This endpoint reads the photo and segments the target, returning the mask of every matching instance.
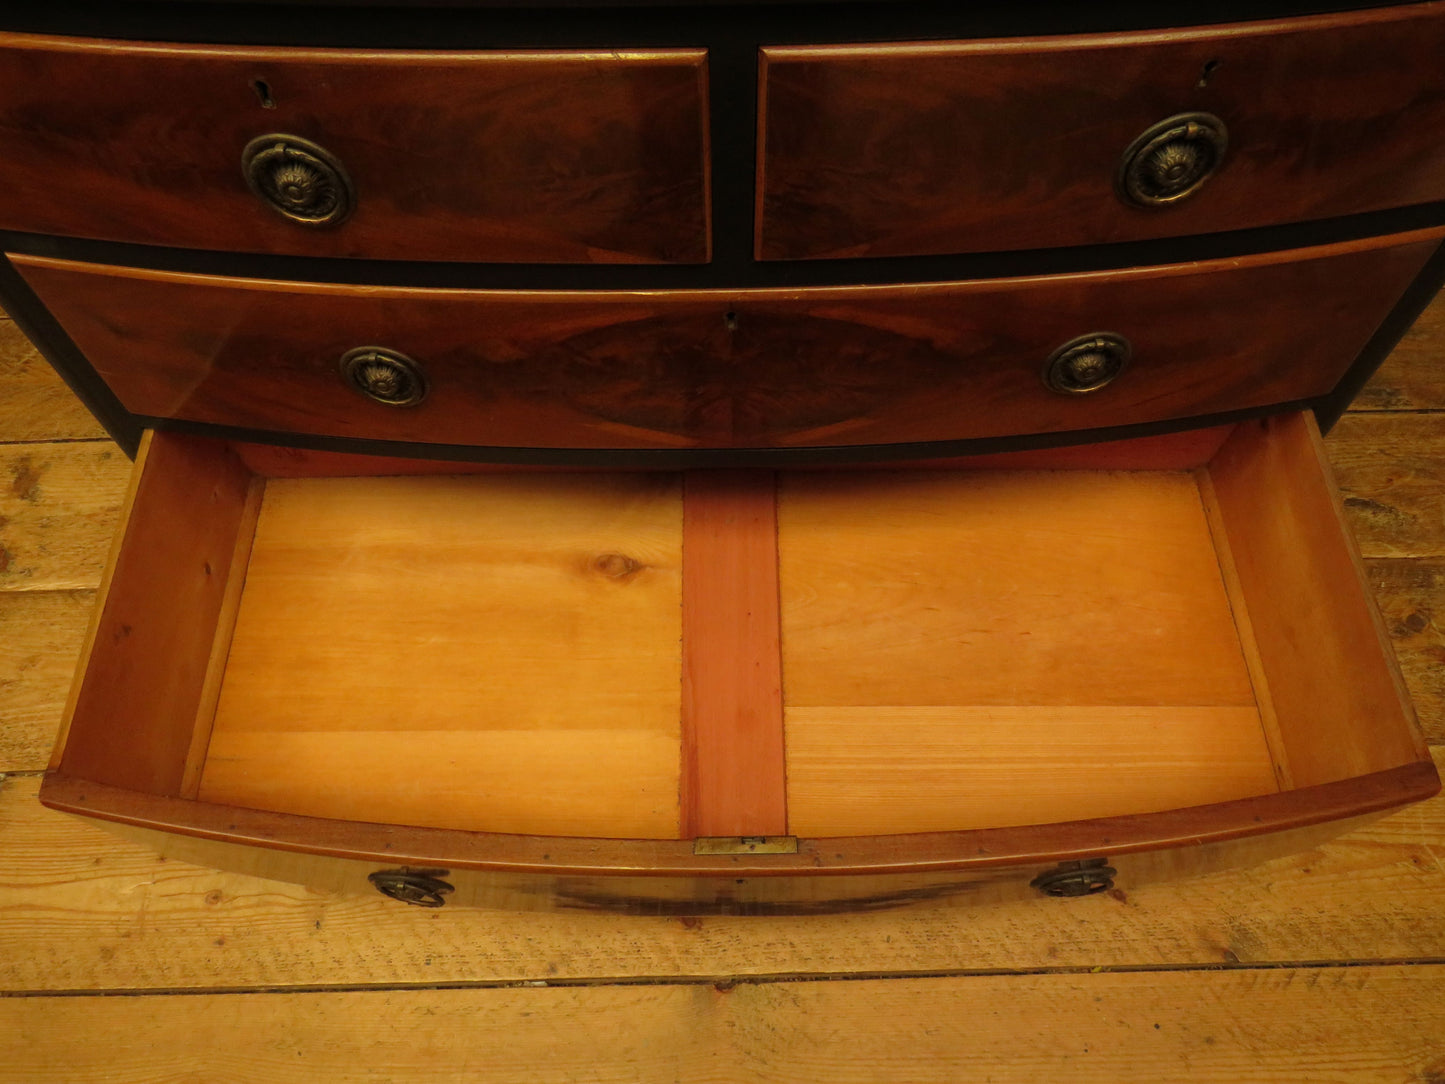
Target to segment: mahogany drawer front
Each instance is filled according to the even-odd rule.
[[[398,52],[139,44],[5,34],[0,35],[0,228],[172,246],[338,257],[519,262],[704,262],[709,258],[705,51],[604,52]],[[252,141],[277,133],[315,144],[342,166],[353,192],[351,212],[340,224],[319,226],[291,221],[253,194],[242,171],[242,156]]]
[[[16,267],[125,405],[137,415],[329,436],[506,447],[591,448],[785,447],[884,444],[1079,430],[1206,414],[1310,398],[1330,392],[1439,242],[1437,230],[1245,258],[1087,274],[887,287],[658,293],[515,292],[339,286],[176,274],[13,256]],[[1076,337],[1108,332],[1128,340],[1133,356],[1114,382],[1082,396],[1049,390],[1041,373],[1052,351]],[[368,399],[341,377],[342,356],[365,346],[397,351],[421,368],[428,391],[417,406],[388,406]]]
[[[1157,32],[935,43],[765,48],[762,55],[757,255],[765,259],[909,255],[1081,245],[1214,232],[1354,213],[1445,199],[1445,74],[1445,3],[1425,3],[1353,13]],[[1191,196],[1166,206],[1138,207],[1116,193],[1118,165],[1138,135],[1171,116],[1204,113],[1222,120],[1228,143],[1216,173]]]

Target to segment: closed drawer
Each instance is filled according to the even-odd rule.
[[[1356,213],[1445,198],[1445,81],[1438,58],[1445,53],[1445,3],[1424,3],[1357,13],[1145,33],[933,43],[763,49],[758,254],[765,259],[926,254],[1082,245],[1212,232]],[[1130,147],[1160,121],[1204,113],[1221,123],[1223,148],[1199,126],[1167,125],[1138,162],[1135,195],[1121,194],[1120,167]],[[1180,195],[1217,158],[1218,169],[1190,195]]]
[[[1175,868],[1190,868],[1207,845],[1368,815],[1433,793],[1439,781],[1407,704],[1308,415],[1284,415],[1173,437],[892,472],[434,473],[438,465],[331,456],[327,476],[271,477],[252,447],[160,432],[147,439],[55,770],[41,794],[50,805],[142,827],[407,868],[663,877],[638,893],[709,905],[761,892],[806,906],[847,894],[830,876],[735,888],[753,874],[943,875],[933,894],[964,891],[1011,870],[1022,886],[1042,863],[1180,849]],[[695,849],[694,837],[794,837],[779,853]],[[572,882],[558,887],[607,907],[626,893]]]
[[[386,52],[132,44],[0,34],[0,228],[172,246],[324,256],[517,262],[705,262],[709,254],[706,159],[706,56],[700,49],[629,52]],[[252,191],[242,165],[248,147],[252,181],[265,198]]]
[[[13,263],[130,411],[143,416],[329,436],[488,446],[593,449],[794,447],[885,444],[1086,430],[1310,399],[1332,389],[1440,241],[1438,230],[1331,246],[1190,264],[1073,275],[866,288],[670,292],[511,292],[318,285],[159,273],[16,256]],[[412,406],[383,405],[358,393],[341,375],[342,358],[366,346],[395,351],[417,366],[426,397]],[[1051,355],[1080,338],[1112,337],[1122,372],[1084,395],[1048,386],[1044,372]]]

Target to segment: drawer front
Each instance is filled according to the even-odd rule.
[[[957,872],[961,886],[1023,864],[1047,894],[1107,888],[1116,856],[1186,846],[1186,870],[1207,845],[1362,816],[1434,794],[1440,783],[1399,679],[1310,416],[1286,413],[1216,429],[1206,449],[1189,433],[1135,443],[1129,468],[1088,445],[1032,461],[904,471],[552,472],[492,470],[451,477],[376,474],[367,456],[341,477],[266,477],[228,442],[162,431],[145,439],[45,801],[57,808],[234,843],[378,861],[382,869],[491,868],[536,874],[722,875],[698,901],[736,899],[734,878],[760,876],[806,908],[835,898],[792,877]],[[708,847],[691,843],[724,815],[741,822]],[[776,746],[787,761],[760,775],[758,746]],[[1096,873],[1083,886],[1059,860],[1084,860]],[[605,906],[608,893],[589,889],[571,902]],[[763,830],[785,846],[751,847]],[[1182,872],[1175,852],[1154,872]]]
[[[0,35],[0,227],[141,243],[321,256],[520,262],[704,262],[708,259],[705,52],[690,49],[624,53],[407,53],[175,46]],[[307,222],[286,216],[253,191],[242,169],[247,147],[256,187]],[[349,215],[332,203],[336,187],[350,190]]]
[[[765,48],[757,253],[767,259],[928,254],[1093,244],[1211,232],[1355,213],[1445,198],[1445,65],[1445,3],[1425,3],[1365,12],[1174,31],[947,43]],[[1223,122],[1223,151],[1201,125],[1140,150],[1132,198],[1121,193],[1120,166],[1132,144],[1159,121],[1201,113]],[[1213,159],[1219,165],[1193,192],[1175,200],[1172,185],[1185,185]],[[1171,181],[1147,169],[1175,170]]]
[[[1331,390],[1441,239],[1439,230],[1232,260],[1077,275],[871,288],[598,294],[417,289],[302,284],[138,271],[16,255],[13,262],[128,409],[140,415],[333,436],[513,447],[590,448],[776,447],[881,444],[1079,430],[1182,417],[1308,398]],[[1128,341],[1127,365],[1112,382],[1084,395],[1050,390],[1044,364],[1065,342],[1103,333]],[[373,402],[342,378],[342,357],[362,347],[384,347],[415,363],[421,376],[398,373],[384,360],[379,392],[400,399],[425,384],[425,399],[406,407]]]

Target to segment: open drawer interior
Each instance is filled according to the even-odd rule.
[[[1001,828],[1153,813],[1293,791],[1428,761],[1345,526],[1311,417],[1289,415],[1174,436],[885,470],[656,473],[530,471],[261,448],[162,432],[148,436],[73,700],[56,776],[164,798],[354,822],[549,836],[674,840],[706,836],[852,837]]]

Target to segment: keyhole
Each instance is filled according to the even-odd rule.
[[[736,331],[738,326],[738,314],[734,311],[725,312],[724,319],[725,328],[730,332]]]
[[[1205,63],[1201,71],[1200,77],[1196,85],[1196,89],[1202,89],[1206,88],[1213,74],[1219,67],[1221,62],[1215,58]]]
[[[261,107],[265,109],[276,109],[276,103],[271,96],[270,87],[266,81],[258,78],[251,81],[251,87],[257,94]]]

